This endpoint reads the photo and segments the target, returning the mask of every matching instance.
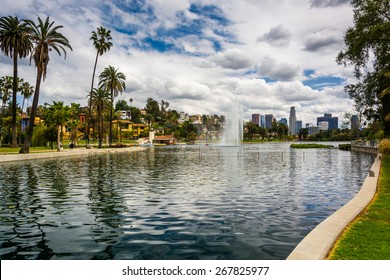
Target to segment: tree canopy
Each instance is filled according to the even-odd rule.
[[[354,26],[347,29],[345,36],[345,49],[338,54],[337,62],[345,66],[350,65],[354,65],[354,73],[358,81],[354,84],[346,86],[346,90],[355,102],[357,111],[361,113],[369,120],[380,121],[382,124],[386,135],[390,135],[390,28],[390,0],[352,0],[351,4],[354,14]]]

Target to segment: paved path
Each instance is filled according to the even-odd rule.
[[[317,226],[302,240],[287,258],[289,260],[322,260],[326,258],[336,241],[350,222],[361,213],[370,202],[374,196],[376,192],[381,162],[381,155],[378,155],[365,180],[361,189],[357,195],[349,202]]]

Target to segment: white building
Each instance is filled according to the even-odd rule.
[[[329,128],[329,123],[325,121],[320,121],[318,126],[320,127],[320,130],[328,130]]]

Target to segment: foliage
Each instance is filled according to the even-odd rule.
[[[91,101],[92,94],[94,87],[94,81],[97,63],[98,61],[98,57],[103,55],[104,53],[109,51],[113,44],[112,43],[111,30],[108,30],[101,26],[102,27],[98,27],[96,31],[92,31],[92,35],[90,38],[96,50],[96,56],[93,71],[91,85],[90,89],[88,102],[89,106],[89,111],[88,122],[87,135],[88,145],[89,143],[89,135],[90,127],[92,123],[92,99]]]
[[[372,202],[366,209],[345,231],[332,250],[329,257],[330,259],[341,260],[390,260],[390,228],[389,224],[390,210],[390,155],[384,155],[382,159],[382,163],[377,194]]]
[[[116,102],[115,109],[117,111],[129,111],[130,109],[130,107],[125,100],[119,100]]]
[[[351,151],[351,144],[339,144],[339,150],[347,151]]]
[[[380,141],[379,146],[379,152],[385,154],[390,155],[390,139],[384,139]]]
[[[91,108],[95,109],[97,113],[98,133],[99,143],[98,147],[102,149],[103,133],[103,115],[104,111],[110,108],[111,104],[110,97],[110,93],[103,88],[104,87],[100,87],[98,88],[93,90],[90,95],[91,104]]]
[[[110,121],[109,136],[109,140],[110,146],[112,143],[112,137],[113,139],[112,131],[113,109],[114,96],[115,97],[117,97],[119,93],[123,93],[122,92],[126,87],[125,82],[126,78],[124,74],[122,72],[118,72],[118,69],[115,69],[113,66],[109,65],[111,66],[106,67],[99,77],[99,86],[103,87],[105,90],[110,92],[110,103],[111,101],[110,110]]]
[[[29,153],[29,149],[34,127],[34,120],[37,113],[38,104],[40,91],[40,87],[42,79],[45,80],[47,72],[47,67],[50,59],[49,54],[50,51],[55,50],[61,57],[61,53],[63,53],[66,59],[66,48],[73,50],[67,38],[62,34],[58,30],[64,26],[54,26],[55,21],[51,22],[48,16],[44,22],[38,15],[38,24],[37,24],[30,20],[26,20],[30,27],[29,32],[34,46],[31,58],[33,58],[37,69],[37,76],[33,101],[28,128],[26,132],[26,136],[23,147],[20,149],[20,153]]]
[[[188,121],[185,121],[180,128],[179,131],[178,136],[176,133],[175,135],[176,137],[179,136],[179,138],[184,140],[193,141],[196,139],[197,133],[197,129],[195,125]]]
[[[0,47],[2,51],[9,57],[13,58],[13,69],[12,96],[12,147],[17,147],[17,111],[17,92],[19,87],[18,82],[18,57],[23,58],[27,56],[31,52],[32,48],[32,43],[30,37],[30,29],[26,21],[21,21],[16,17],[9,16],[0,18]]]
[[[334,146],[332,145],[318,144],[309,143],[305,144],[291,144],[290,148],[305,149],[316,148],[327,149],[334,148]]]
[[[355,103],[357,111],[365,116],[369,121],[374,120],[381,120],[386,135],[390,135],[390,122],[385,119],[390,113],[390,95],[386,93],[389,87],[390,81],[389,73],[390,69],[390,0],[374,0],[370,1],[352,0],[351,3],[354,13],[354,26],[347,29],[345,36],[345,41],[346,49],[340,52],[337,58],[337,62],[344,65],[351,64],[355,66],[355,75],[358,80],[356,84],[349,85],[345,88]]]

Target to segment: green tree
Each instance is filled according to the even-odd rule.
[[[256,137],[255,136],[259,134],[259,129],[260,127],[256,124],[252,122],[246,122],[244,128],[244,138],[248,140],[252,140]]]
[[[26,99],[28,99],[32,96],[34,92],[34,88],[29,82],[25,82],[23,81],[20,87],[20,93],[22,94],[23,98],[23,100],[21,109],[22,113],[24,109],[24,104]]]
[[[109,122],[110,120],[109,133],[109,144],[111,147],[112,143],[112,130],[113,110],[113,106],[114,98],[124,91],[126,87],[125,82],[126,78],[124,74],[116,69],[112,66],[107,66],[104,70],[99,77],[100,81],[99,82],[99,86],[103,86],[106,90],[110,92],[110,99],[111,103],[110,110],[110,117]]]
[[[45,119],[45,124],[51,126],[55,126],[57,129],[57,151],[61,151],[61,136],[62,126],[66,124],[70,118],[71,114],[71,111],[69,106],[64,106],[64,102],[59,102],[53,101],[52,105],[45,103],[45,107],[43,115],[44,121]]]
[[[94,81],[97,63],[98,61],[98,57],[109,51],[113,44],[112,43],[111,30],[108,30],[101,26],[97,28],[96,32],[92,30],[92,36],[90,37],[96,50],[96,56],[93,70],[92,79],[89,97],[91,98],[92,96],[92,92],[94,88]],[[88,146],[89,144],[89,133],[91,124],[92,116],[92,106],[91,99],[89,99],[89,110],[88,123],[87,136]]]
[[[348,85],[345,89],[355,102],[357,111],[362,113],[369,120],[373,120],[381,119],[386,135],[390,135],[390,122],[386,118],[390,113],[390,94],[383,94],[389,86],[390,82],[390,76],[386,74],[390,72],[390,0],[372,0],[368,1],[360,0],[352,0],[351,4],[354,14],[354,26],[347,29],[345,36],[345,42],[346,48],[338,54],[337,63],[345,65],[349,64],[354,65],[355,71],[355,76],[359,81],[355,84]]]
[[[17,113],[17,102],[18,80],[18,58],[24,58],[29,55],[31,51],[33,46],[30,37],[30,28],[26,21],[21,21],[16,17],[9,16],[0,18],[0,47],[2,52],[7,56],[13,58],[13,77],[12,100],[12,140],[11,147],[18,147],[17,140],[16,121]]]
[[[150,127],[154,121],[160,119],[160,112],[159,103],[155,100],[152,98],[148,98],[147,101],[145,108],[147,114],[145,117],[149,124]]]
[[[111,105],[110,98],[110,94],[105,88],[101,87],[97,88],[96,90],[96,88],[91,92],[90,101],[91,99],[92,108],[96,110],[97,114],[98,136],[99,141],[98,148],[102,148],[103,136],[103,112],[108,109]]]
[[[115,110],[118,111],[129,111],[130,109],[130,107],[125,100],[118,100],[115,106]]]
[[[27,22],[31,28],[30,33],[31,39],[34,45],[32,56],[34,60],[37,71],[37,75],[35,89],[29,123],[26,133],[26,136],[22,147],[19,152],[22,153],[29,153],[29,149],[34,127],[34,122],[37,111],[41,83],[42,79],[45,80],[47,72],[47,68],[49,61],[49,51],[54,50],[60,55],[62,51],[66,59],[66,48],[72,49],[67,38],[62,34],[58,30],[64,26],[54,26],[54,21],[51,23],[48,16],[44,22],[38,15],[38,25],[32,21],[28,20]]]
[[[299,130],[298,137],[299,135],[299,140],[306,140],[308,136],[309,132],[308,134],[308,128],[302,128]]]
[[[2,100],[2,107],[4,108],[9,100],[10,96],[11,96],[11,92],[13,85],[13,78],[10,76],[5,76],[0,79],[0,96]]]

